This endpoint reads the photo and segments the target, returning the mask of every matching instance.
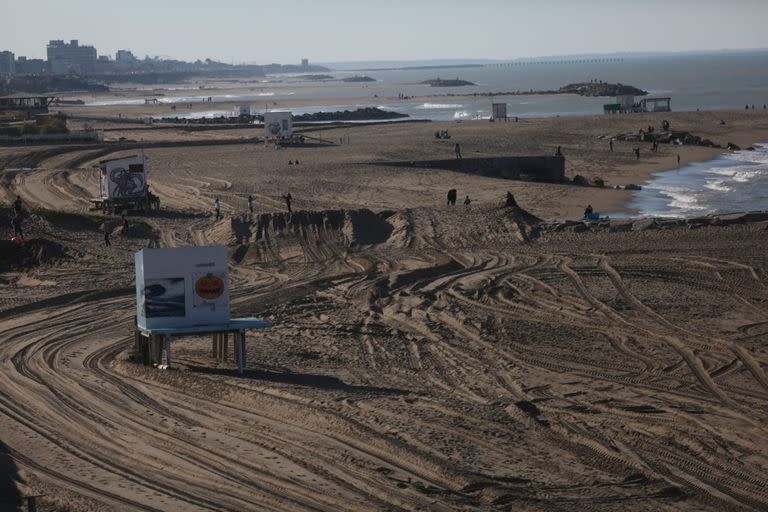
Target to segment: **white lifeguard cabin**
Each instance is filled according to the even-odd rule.
[[[237,105],[233,111],[234,117],[244,117],[251,116],[252,114],[251,106],[246,104],[241,105]]]
[[[97,197],[91,198],[92,209],[102,211],[110,214],[130,210],[137,210],[160,209],[159,198],[148,191],[148,158],[142,154],[100,161],[97,167],[99,179],[99,192]]]
[[[146,194],[147,172],[146,157],[139,155],[125,157],[100,161],[98,166],[99,170],[100,199],[131,199],[144,198]]]
[[[507,103],[492,103],[492,114],[491,119],[495,120],[500,119],[507,119]]]
[[[267,140],[282,139],[289,139],[292,137],[293,133],[292,113],[287,111],[273,111],[264,113],[264,121],[265,137]]]
[[[230,318],[228,268],[228,252],[225,246],[143,249],[135,254],[136,289],[136,349],[146,364],[159,364],[162,359],[162,351],[166,351],[166,366],[171,366],[171,342],[174,337],[194,335],[213,334],[213,356],[220,360],[226,358],[229,333],[234,334],[234,356],[239,372],[243,372],[245,361],[245,330],[271,327],[269,322],[251,317],[235,319]]]

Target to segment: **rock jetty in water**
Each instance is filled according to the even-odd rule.
[[[577,94],[582,96],[599,97],[601,96],[612,97],[623,95],[646,96],[648,92],[635,87],[618,83],[613,84],[604,82],[584,82],[569,84],[560,88],[559,93],[568,93]]]
[[[396,112],[382,110],[374,107],[356,109],[353,111],[348,110],[331,112],[318,112],[299,115],[294,116],[294,121],[302,122],[321,121],[352,121],[375,120],[384,120],[410,117],[408,115]]]
[[[347,77],[342,79],[343,82],[353,83],[364,82],[374,82],[377,80],[373,78],[368,76],[353,76],[351,77]]]
[[[472,86],[476,85],[475,83],[463,80],[458,79],[445,80],[438,78],[434,79],[426,80],[420,83],[422,84],[429,85],[432,87],[451,87],[468,86]]]

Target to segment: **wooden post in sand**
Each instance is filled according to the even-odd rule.
[[[223,349],[221,359],[223,361],[225,361],[228,355],[229,334],[230,333],[227,332],[223,333]]]
[[[212,357],[213,359],[217,359],[218,355],[218,338],[219,334],[217,333],[213,333],[212,338]]]
[[[162,354],[163,348],[164,336],[160,335],[155,335],[157,336],[152,336],[153,342],[152,349],[152,364],[160,364],[162,361]]]
[[[154,361],[153,360],[155,352],[155,343],[156,343],[154,335],[150,335],[147,342],[147,364],[152,365]]]
[[[164,338],[164,343],[163,343],[166,355],[166,366],[170,369],[172,361],[171,352],[171,344],[172,336],[167,334]]]

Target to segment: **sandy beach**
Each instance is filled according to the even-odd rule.
[[[713,511],[768,509],[768,254],[768,220],[760,216],[725,218],[695,224],[556,224],[581,217],[586,203],[603,212],[626,212],[631,193],[612,186],[643,183],[657,171],[716,157],[724,149],[661,145],[655,154],[647,143],[616,142],[610,153],[607,138],[669,120],[674,130],[688,131],[722,145],[768,142],[768,113],[758,110],[522,119],[518,122],[407,123],[304,130],[311,144],[280,149],[251,140],[263,134],[256,128],[201,131],[77,120],[71,126],[107,127],[106,141],[145,141],[152,191],[161,198],[161,212],[130,216],[130,234],[103,246],[103,226],[116,227],[118,219],[87,211],[98,188],[95,161],[138,151],[105,145],[61,148],[49,146],[0,147],[0,202],[8,205],[19,194],[25,207],[26,252],[4,238],[0,298],[0,463],[21,495],[41,495],[42,510],[101,511],[306,510]],[[132,355],[135,306],[134,253],[142,248],[219,244],[229,248],[233,315],[268,318],[275,326],[248,335],[245,375],[238,375],[232,360],[214,360],[208,337],[174,340],[174,364],[167,370],[141,366]],[[458,142],[465,157],[553,154],[561,147],[568,177],[603,178],[606,188],[503,180],[436,169],[395,166],[391,163],[451,158]],[[152,109],[141,107],[61,107],[67,114],[141,117]],[[474,200],[470,206],[445,207],[445,194],[451,187]],[[212,218],[214,197],[222,198],[224,220]],[[521,208],[503,206],[505,192],[512,192]],[[281,195],[293,195],[293,214],[287,214]],[[9,207],[1,206],[0,221],[9,226]],[[245,208],[249,193],[256,199],[253,216]],[[451,140],[435,139],[437,130],[449,130]]]

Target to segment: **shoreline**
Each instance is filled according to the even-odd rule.
[[[681,164],[677,166],[662,165],[661,167],[656,167],[651,164],[649,167],[638,173],[638,177],[643,176],[643,181],[635,184],[645,187],[661,178],[667,173],[685,170],[690,166],[698,164],[713,164],[725,156],[735,152],[722,148],[701,148],[711,150],[709,155],[691,156],[685,161],[682,157],[683,150],[681,153]],[[620,215],[630,217],[634,217],[640,213],[637,209],[630,206],[636,198],[638,191],[625,191],[629,192],[627,200],[619,207],[611,210],[605,214],[612,215]],[[752,147],[756,145],[763,145],[768,144],[768,134],[765,138],[753,142],[745,147]],[[722,212],[720,213],[740,213],[739,212]],[[685,145],[679,148],[685,148]],[[647,214],[642,217],[648,217]]]
[[[219,158],[233,168],[228,180],[252,187],[255,178],[259,189],[276,196],[290,187],[295,197],[312,194],[311,209],[351,208],[396,209],[443,204],[444,188],[457,188],[479,204],[498,203],[506,189],[513,193],[523,208],[544,219],[579,219],[588,203],[598,212],[635,214],[629,206],[635,194],[630,190],[615,190],[615,185],[644,184],[656,173],[677,169],[677,153],[681,155],[681,167],[691,163],[710,161],[727,151],[720,148],[660,145],[657,153],[651,153],[651,143],[614,141],[614,152],[609,152],[608,139],[622,133],[634,133],[669,119],[673,130],[687,131],[725,146],[729,141],[745,148],[759,141],[768,141],[768,113],[736,111],[676,112],[525,118],[519,121],[490,123],[486,121],[410,123],[382,123],[377,125],[333,127],[323,130],[323,138],[345,141],[329,148],[293,148],[280,152],[259,150],[260,175],[246,180],[236,167],[254,165],[248,145],[217,148],[200,154],[195,150],[154,149],[154,169],[183,165],[191,171],[206,177],[209,168],[191,157],[206,159]],[[426,161],[453,157],[454,143],[460,143],[464,156],[486,158],[517,155],[553,155],[559,146],[565,157],[565,174],[570,178],[580,174],[590,182],[601,177],[607,186],[603,188],[491,179],[476,175],[431,170],[408,171],[395,167],[374,170],[364,162]],[[144,126],[78,120],[72,123],[72,129],[88,124],[96,128],[114,128],[109,133],[109,140],[163,141],[167,140],[194,141],[254,136],[253,129],[236,129],[224,131],[174,131],[164,126],[162,130],[148,129]],[[335,189],[363,180],[353,195],[335,195]],[[434,132],[447,129],[451,140],[435,140]],[[288,160],[302,161],[302,168],[288,167]],[[640,161],[634,159],[634,146],[641,147]],[[103,108],[97,112],[104,115],[115,109]],[[314,183],[310,191],[306,183]],[[71,109],[82,114],[83,109]]]

